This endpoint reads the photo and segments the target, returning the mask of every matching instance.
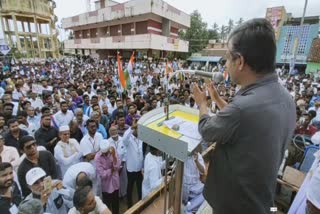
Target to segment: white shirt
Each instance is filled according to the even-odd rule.
[[[19,92],[15,89],[12,93],[12,99],[14,100],[18,100],[22,97],[24,96],[22,92]]]
[[[85,156],[91,153],[95,153],[99,151],[100,149],[100,144],[103,139],[102,135],[100,133],[96,132],[93,138],[87,133],[82,139],[80,143],[80,152],[81,152],[83,156]],[[95,165],[94,160],[94,159],[90,161],[93,165]]]
[[[320,209],[320,188],[319,190],[320,184],[320,151],[319,151],[314,154],[316,157],[312,167],[311,168],[310,178],[310,182],[306,190],[307,199],[315,206],[319,209]],[[307,179],[309,178],[304,178]]]
[[[108,104],[108,113],[111,114],[112,114],[115,109],[117,109],[117,108],[116,104],[114,104],[113,108],[111,104],[112,103]]]
[[[2,158],[2,162],[9,162],[13,166],[14,170],[17,170],[19,165],[20,165],[20,157],[18,152],[16,148],[15,147],[7,146],[3,145],[3,150],[0,154],[1,158]]]
[[[108,209],[107,207],[102,201],[99,197],[95,196],[96,206],[94,210],[88,213],[89,214],[99,214],[103,212],[104,210]],[[68,214],[80,214],[80,212],[76,210],[76,208],[74,207],[69,210]]]
[[[14,102],[10,102],[14,105],[13,110],[12,116],[13,114],[13,116],[17,116],[17,114],[19,107],[19,102],[18,102],[12,101]]]
[[[126,161],[126,156],[127,150],[126,152],[126,147],[123,143],[122,137],[120,136],[118,136],[118,140],[116,141],[111,138],[107,139],[108,142],[115,147],[119,156],[119,159],[122,161]]]
[[[184,168],[183,183],[186,184],[190,185],[197,184],[199,181],[200,183],[200,173],[197,167],[193,156],[189,156],[191,157],[188,157],[184,164]],[[198,160],[200,164],[204,167],[205,167],[204,161],[200,153],[198,153]]]
[[[44,105],[41,99],[37,97],[34,101],[32,98],[27,100],[30,101],[31,105],[34,109],[39,108],[40,111],[41,109]]]
[[[24,124],[19,124],[18,128],[19,126],[19,128],[28,132],[28,135],[33,136],[34,136],[34,134],[37,129],[37,128],[33,123],[29,123],[28,121],[29,126],[28,127]]]
[[[134,132],[133,131],[130,127],[124,134],[122,139],[125,146],[126,146],[127,152],[127,170],[130,172],[138,172],[142,170],[143,166],[143,142],[137,138],[132,134]]]
[[[63,182],[64,186],[73,190],[77,189],[76,188],[76,179],[78,175],[80,172],[84,172],[90,179],[92,182],[94,187],[96,184],[96,171],[94,167],[90,163],[86,162],[80,162],[69,167],[65,173],[63,177]]]
[[[57,144],[54,149],[54,156],[58,163],[61,169],[62,175],[63,176],[69,167],[75,164],[80,162],[80,159],[82,155],[80,152],[80,146],[76,139],[70,138],[69,141],[69,143],[65,143],[60,140]]]
[[[68,126],[72,119],[73,119],[74,115],[72,111],[70,110],[66,110],[68,111],[64,114],[61,110],[59,111],[55,114],[54,113],[53,117],[58,127],[63,126]]]
[[[27,118],[27,120],[29,124],[32,123],[35,127],[37,129],[41,128],[40,127],[40,116],[35,116],[31,118],[29,115]]]
[[[157,156],[153,155],[149,152],[146,156],[145,158],[144,165],[144,176],[142,184],[142,198],[144,198],[147,196],[160,185],[163,181],[163,177],[161,173],[161,169],[163,169],[165,165],[165,162],[163,161],[161,156]]]

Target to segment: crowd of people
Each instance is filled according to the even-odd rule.
[[[163,171],[164,165],[161,152],[141,141],[137,135],[137,122],[141,116],[152,109],[164,107],[164,100],[169,97],[170,103],[178,103],[193,108],[197,108],[192,93],[190,85],[195,79],[190,76],[181,76],[173,79],[169,84],[164,84],[167,65],[163,62],[146,62],[137,60],[130,75],[131,83],[125,91],[121,86],[117,74],[116,62],[112,58],[100,61],[89,58],[68,57],[61,60],[51,60],[44,64],[30,63],[25,64],[17,63],[11,66],[3,67],[0,91],[0,152],[1,156],[0,173],[0,210],[9,213],[34,207],[49,213],[119,213],[119,201],[124,200],[129,208],[136,202],[134,195],[136,189],[139,200],[146,197],[164,181]],[[185,165],[183,200],[189,213],[195,211],[204,200],[202,195],[203,185],[201,178],[205,171],[204,162],[199,148]],[[221,84],[219,89],[227,101],[233,96],[235,88]],[[213,114],[216,109],[208,95],[208,108]],[[182,64],[175,60],[172,64],[172,70],[178,69]]]
[[[197,109],[191,85],[194,81],[202,85],[205,81],[190,75],[176,76],[170,83],[166,83],[167,68],[164,62],[146,62],[137,60],[130,75],[130,87],[125,90],[122,89],[117,74],[116,61],[111,58],[102,61],[86,58],[67,57],[61,60],[52,60],[42,64],[15,64],[10,67],[3,67],[0,91],[0,152],[1,156],[0,171],[0,210],[4,213],[24,212],[24,210],[38,209],[48,213],[119,213],[119,201],[126,199],[128,209],[134,204],[134,186],[136,186],[139,200],[146,197],[164,181],[163,171],[164,162],[160,151],[142,142],[137,135],[137,122],[142,115],[156,108],[163,108],[167,97],[171,104],[178,104]],[[297,127],[295,133],[311,136],[317,135],[320,125],[320,77],[316,75],[297,74],[292,76],[284,69],[277,69],[279,80],[290,92],[297,105]],[[204,201],[202,193],[204,186],[203,176],[206,170],[201,152],[210,142],[204,142],[185,163],[183,182],[183,202],[186,206],[186,213],[194,213]],[[218,92],[225,102],[230,103],[238,90],[237,86],[226,81],[217,85]],[[298,161],[299,152],[289,147],[288,165],[292,165]],[[219,109],[208,94],[207,99],[207,108],[210,114],[216,113]],[[184,64],[174,60],[172,72],[179,68],[185,68]]]

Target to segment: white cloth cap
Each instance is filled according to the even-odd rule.
[[[102,140],[100,144],[100,150],[102,153],[106,153],[110,148],[111,146],[110,142],[109,142],[106,140]]]
[[[31,169],[27,172],[26,177],[26,183],[30,186],[34,184],[35,182],[41,178],[46,176],[46,172],[41,168],[39,167],[35,167]]]
[[[70,130],[69,126],[65,125],[59,127],[59,132],[65,131],[69,131]]]

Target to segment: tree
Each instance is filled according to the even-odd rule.
[[[227,28],[227,32],[226,32],[228,36],[233,29],[234,27],[234,21],[231,19],[229,19]]]
[[[207,23],[203,21],[200,13],[196,10],[191,14],[191,19],[190,28],[188,29],[184,32],[179,31],[179,37],[182,39],[189,41],[189,53],[194,53],[199,51],[203,49],[207,45],[208,41],[208,36]]]
[[[228,27],[224,25],[222,25],[220,29],[220,38],[222,41],[226,40],[227,36],[227,33]]]
[[[244,18],[240,18],[236,23],[236,26],[238,26],[242,24],[244,20],[242,19]]]
[[[214,23],[212,26],[212,28],[208,30],[208,39],[211,40],[215,40],[219,39],[219,34],[218,30],[219,32],[219,27],[217,23]]]

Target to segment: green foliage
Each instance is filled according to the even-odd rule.
[[[187,55],[194,53],[199,52],[207,46],[209,40],[226,40],[229,33],[237,26],[243,23],[243,19],[241,18],[236,22],[230,18],[226,25],[219,26],[216,22],[208,29],[207,23],[203,21],[200,13],[196,9],[192,14],[191,12],[190,28],[186,30],[182,30],[178,32],[179,38],[184,40],[189,41],[189,52]],[[182,53],[178,53],[179,57],[185,58],[186,55]]]
[[[208,41],[208,36],[209,34],[207,28],[207,23],[203,21],[200,13],[196,10],[191,14],[191,19],[190,28],[184,32],[179,31],[179,37],[183,39],[189,41],[189,53],[194,53],[199,51],[203,49],[207,45]]]

